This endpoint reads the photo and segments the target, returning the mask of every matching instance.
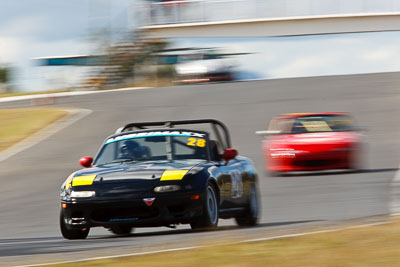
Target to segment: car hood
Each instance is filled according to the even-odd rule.
[[[160,179],[165,171],[172,170],[179,170],[188,171],[203,162],[197,161],[186,161],[181,163],[161,162],[144,162],[116,164],[109,164],[106,166],[97,166],[87,169],[80,170],[74,174],[73,180],[79,177],[86,177],[95,176],[92,184],[81,186],[75,186],[72,184],[71,188],[78,191],[93,190],[96,192],[96,200],[107,199],[129,199],[149,197],[154,195],[153,188],[161,184],[180,183],[183,177],[183,175],[176,179],[169,179],[165,181]],[[66,193],[62,187],[61,198],[68,201],[68,196],[64,197]]]
[[[126,163],[110,164],[101,166],[97,166],[79,171],[74,175],[75,177],[80,176],[92,175],[96,175],[95,181],[108,182],[120,182],[132,180],[151,180],[160,179],[163,173],[168,170],[189,170],[193,167],[198,165],[200,161],[176,162],[159,162],[156,161],[152,162],[146,162]]]

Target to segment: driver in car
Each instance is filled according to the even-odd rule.
[[[124,142],[124,146],[123,144],[120,149],[121,158],[134,160],[143,159],[145,156],[146,149],[139,144],[138,142],[131,140]]]

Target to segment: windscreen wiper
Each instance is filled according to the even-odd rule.
[[[119,160],[116,160],[101,164],[102,165],[117,163],[133,162],[138,161],[135,159],[123,159]]]

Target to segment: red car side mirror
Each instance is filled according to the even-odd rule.
[[[94,158],[90,157],[86,156],[87,157],[82,157],[79,162],[83,167],[87,168],[92,167],[93,159]]]
[[[238,155],[238,151],[236,149],[232,148],[229,148],[225,150],[223,154],[223,159],[228,162],[229,161],[233,159]]]

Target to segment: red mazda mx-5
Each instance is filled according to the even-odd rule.
[[[354,125],[353,119],[348,113],[301,113],[280,115],[271,120],[268,131],[260,131],[256,133],[264,135],[263,148],[265,163],[265,169],[269,172],[274,173],[298,171],[308,171],[334,169],[360,169],[359,165],[360,161],[359,156],[362,143],[362,135]]]

